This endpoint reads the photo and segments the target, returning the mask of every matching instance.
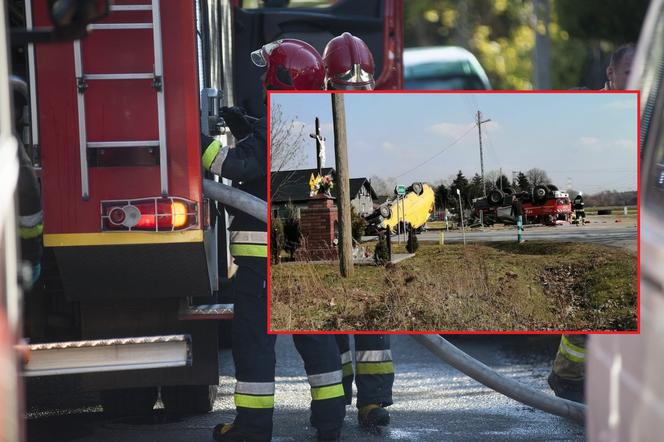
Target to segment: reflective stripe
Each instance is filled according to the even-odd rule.
[[[252,408],[257,409],[263,409],[274,408],[274,395],[258,396],[248,395],[236,393],[234,396],[235,402],[236,407]]]
[[[369,351],[356,351],[355,355],[356,357],[356,362],[376,362],[391,361],[392,359],[391,350],[371,350]]]
[[[211,165],[209,170],[213,173],[218,175],[222,175],[223,164],[228,154],[229,149],[227,146],[221,148],[216,156],[213,161]]]
[[[335,398],[340,397],[345,397],[343,386],[341,383],[338,384],[321,387],[311,387],[311,395],[313,400],[323,400]]]
[[[560,344],[559,351],[564,357],[573,362],[580,363],[585,362],[586,358],[586,351],[582,348],[570,343],[566,336],[563,335],[561,338],[561,342]]]
[[[21,239],[31,239],[39,237],[43,234],[43,224],[38,224],[38,225],[31,227],[20,227],[19,232]]]
[[[43,211],[40,211],[33,214],[19,217],[19,225],[22,227],[32,227],[42,223],[43,217]]]
[[[235,257],[267,257],[267,245],[240,244],[230,244],[230,253]]]
[[[202,162],[203,166],[206,170],[210,170],[211,167],[214,160],[217,156],[221,148],[221,144],[219,140],[214,140],[208,145],[203,154],[202,158]]]
[[[342,366],[342,369],[343,377],[353,376],[353,367],[351,362],[348,362]]]
[[[370,363],[362,362],[358,362],[356,369],[358,375],[384,374],[394,374],[394,367],[393,362],[389,362]]]
[[[342,379],[342,370],[337,370],[335,371],[310,375],[308,377],[309,383],[311,387],[317,387],[326,386],[334,384],[340,383]]]
[[[267,244],[267,232],[255,231],[230,231],[230,242],[234,243]]]
[[[239,381],[236,382],[235,393],[254,395],[274,395],[275,389],[275,382],[245,382]]]
[[[352,356],[350,351],[346,351],[340,355],[341,357],[341,363],[344,364],[352,362]]]

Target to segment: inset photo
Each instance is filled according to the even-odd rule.
[[[602,92],[578,90],[565,92],[269,93],[270,166],[269,195],[270,218],[269,327],[271,332],[532,332],[593,331],[638,332],[638,143],[637,92]]]

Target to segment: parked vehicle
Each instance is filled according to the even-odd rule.
[[[419,47],[417,48],[405,48],[404,53],[404,77],[406,89],[437,90],[491,90],[491,84],[484,70],[474,55],[465,49],[458,47]]]

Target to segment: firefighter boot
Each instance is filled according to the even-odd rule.
[[[325,431],[317,430],[317,440],[320,441],[336,441],[340,440],[341,430],[342,429],[338,429],[334,430],[329,430]]]
[[[553,372],[551,372],[548,378],[548,383],[550,387],[558,397],[581,403],[584,403],[584,383],[583,379],[575,380],[564,379]]]
[[[387,426],[390,422],[390,416],[388,411],[377,404],[370,404],[360,408],[358,412],[358,421],[361,426],[370,428],[380,426]]]
[[[213,440],[220,442],[269,442],[271,439],[271,435],[264,435],[246,432],[239,429],[233,424],[217,424],[213,430]]]

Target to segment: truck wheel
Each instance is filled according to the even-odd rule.
[[[499,189],[494,189],[489,192],[487,199],[490,205],[493,206],[497,206],[503,203],[504,195]]]
[[[106,390],[101,392],[101,401],[105,415],[112,418],[132,416],[145,416],[151,414],[158,396],[158,387],[145,387],[143,388],[137,388]]]
[[[391,217],[391,208],[387,205],[381,205],[379,211],[380,209],[380,214],[383,218],[387,219]]]
[[[217,394],[217,385],[181,385],[179,386],[164,386],[161,390],[161,399],[168,414],[178,416],[200,414],[205,414],[212,410]]]
[[[512,188],[508,187],[508,188],[503,189],[503,193],[510,196],[514,194],[514,190]]]
[[[548,189],[552,192],[560,190],[559,189],[558,187],[552,184],[547,185]]]
[[[411,186],[413,192],[418,196],[422,194],[423,190],[423,186],[421,182],[413,182]]]
[[[545,201],[548,193],[548,188],[543,185],[539,185],[534,187],[533,194],[533,198],[536,203],[540,204]]]

